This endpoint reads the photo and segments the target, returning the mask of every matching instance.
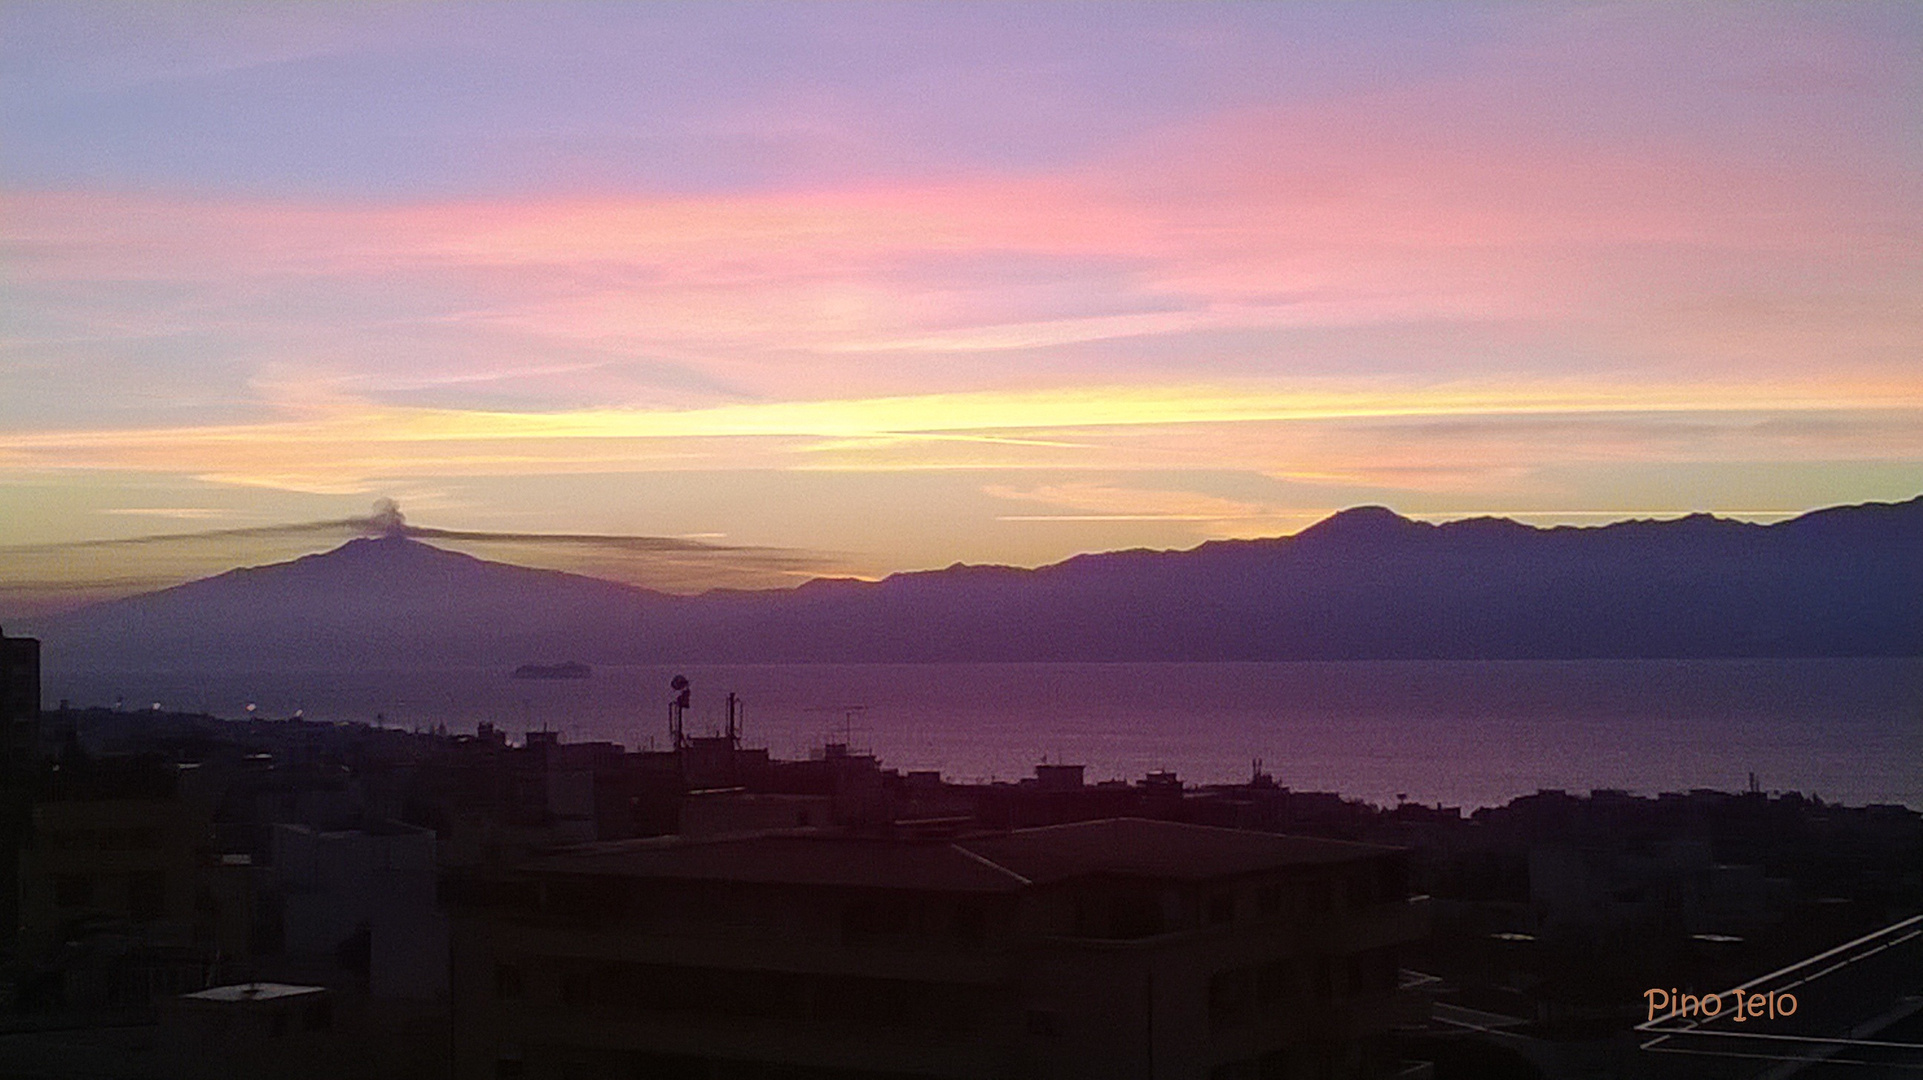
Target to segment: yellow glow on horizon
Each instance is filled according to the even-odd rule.
[[[484,434],[468,424],[491,426],[490,437],[649,438],[793,436],[857,437],[896,434],[1266,421],[1307,421],[1387,417],[1612,412],[1699,412],[1923,408],[1923,384],[1874,387],[1768,387],[1450,386],[1409,390],[1293,390],[1205,385],[1096,387],[1022,392],[948,393],[863,399],[774,402],[671,411],[607,409],[552,413],[434,413],[420,430],[443,432],[437,437],[464,438]]]
[[[527,474],[548,471],[649,471],[726,467],[859,469],[1076,467],[1073,453],[1095,449],[1090,442],[1061,437],[1066,433],[1177,432],[1194,425],[1253,424],[1314,425],[1383,419],[1559,416],[1581,418],[1687,413],[1776,415],[1816,411],[1923,413],[1923,381],[1838,383],[1638,386],[1557,382],[1505,385],[1457,383],[1435,386],[1225,384],[1103,386],[727,404],[685,409],[601,408],[544,413],[397,407],[339,399],[291,408],[286,419],[239,425],[15,433],[0,436],[0,469],[120,469],[194,474],[211,480],[313,491],[359,491],[372,476],[438,474]],[[946,443],[978,447],[973,458],[924,460],[909,456],[864,458],[862,454]],[[1296,477],[1361,475],[1375,463],[1324,458],[1283,469]],[[1275,462],[1237,461],[1230,451],[1220,466],[1280,468]]]

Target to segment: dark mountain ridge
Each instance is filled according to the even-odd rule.
[[[235,570],[155,592],[105,602],[32,624],[55,647],[54,660],[70,656],[83,667],[192,668],[203,666],[277,668],[398,667],[427,663],[494,663],[523,643],[529,648],[571,636],[577,628],[624,625],[647,603],[668,599],[665,595],[602,579],[488,561],[398,536],[355,539],[334,550],[281,563]]]
[[[894,575],[880,581],[817,580],[793,590],[673,596],[588,577],[488,562],[397,536],[365,539],[287,563],[246,569],[40,621],[51,664],[98,668],[321,668],[513,663],[559,655],[591,662],[876,662],[1835,656],[1923,656],[1923,501],[1922,497],[1901,503],[1838,507],[1765,526],[1699,514],[1675,520],[1536,528],[1496,517],[1429,525],[1375,506],[1346,510],[1289,537],[1209,542],[1185,551],[1132,550],[1083,555],[1036,569],[967,565]]]

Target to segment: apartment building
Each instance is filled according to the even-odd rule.
[[[41,700],[39,640],[27,637],[9,637],[0,631],[0,774],[29,767],[37,756]]]
[[[1427,934],[1425,904],[1407,894],[1405,857],[1399,849],[1140,819],[1111,819],[976,835],[870,837],[803,829],[583,845],[452,889],[456,1074],[466,1077],[906,1078],[1141,1077],[1159,1080],[1374,1077],[1397,1073],[1393,1029],[1419,1019],[1420,1006],[1397,989],[1397,949]]]

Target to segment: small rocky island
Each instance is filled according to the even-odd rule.
[[[517,679],[584,679],[592,676],[592,668],[588,665],[574,660],[556,664],[538,664],[532,663],[522,664],[513,671],[511,677]]]

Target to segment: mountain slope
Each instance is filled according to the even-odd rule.
[[[213,665],[268,668],[401,667],[419,663],[495,663],[504,655],[570,647],[583,627],[632,630],[648,604],[665,597],[638,588],[594,578],[486,561],[398,536],[357,539],[331,551],[269,566],[238,569],[168,589],[99,604],[43,621],[39,630],[59,655],[69,655],[83,667],[190,668]]]
[[[1429,526],[1372,507],[1343,512],[1289,539],[1214,542],[1186,552],[1124,552],[1084,556],[1034,571],[971,567],[897,576],[875,585],[802,590],[735,627],[741,655],[798,659],[858,655],[882,659],[1207,659],[1805,655],[1916,655],[1923,646],[1923,499],[1896,506],[1847,508],[1766,527],[1699,516],[1668,522],[1630,522],[1598,528],[1537,529],[1491,518]]]
[[[398,537],[354,541],[335,551],[84,609],[40,627],[56,663],[90,667],[348,667],[517,662],[534,657],[570,657],[595,662],[1320,659],[1923,655],[1923,497],[1903,503],[1834,508],[1765,527],[1709,517],[1542,529],[1490,517],[1431,526],[1374,506],[1344,511],[1290,538],[1213,542],[1182,552],[1127,551],[1081,556],[1034,570],[960,565],[869,582],[823,579],[790,591],[670,596],[589,578],[485,562]]]

